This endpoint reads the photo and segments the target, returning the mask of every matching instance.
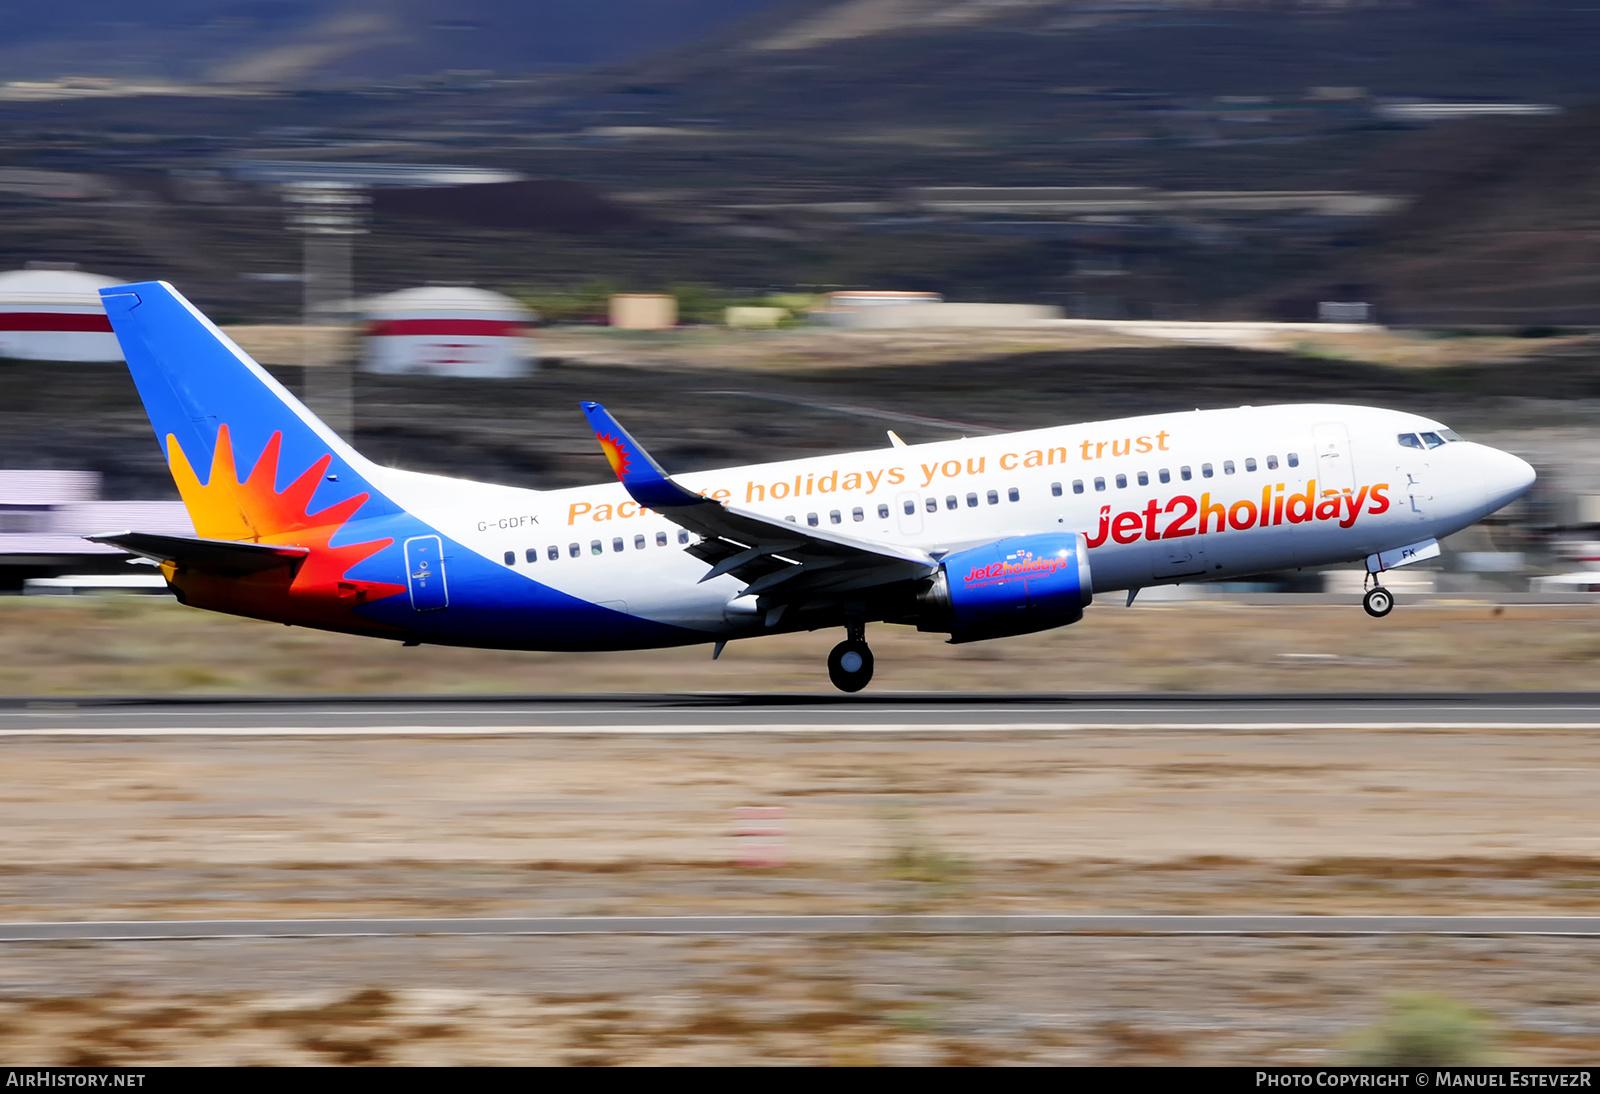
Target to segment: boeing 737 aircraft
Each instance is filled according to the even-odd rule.
[[[419,644],[530,650],[619,650],[716,643],[786,631],[841,627],[847,634],[827,659],[832,682],[847,692],[864,688],[874,672],[865,627],[875,621],[909,624],[963,642],[1036,632],[1079,621],[1094,594],[1190,582],[1365,559],[1370,580],[1363,606],[1380,618],[1394,606],[1380,573],[1439,554],[1437,541],[1515,500],[1535,481],[1529,464],[1414,414],[1345,405],[1295,405],[1172,413],[670,476],[599,404],[582,404],[618,482],[539,492],[380,467],[360,456],[165,282],[102,288],[105,308],[197,534],[196,539],[128,531],[89,537],[157,562],[175,596],[187,605],[256,618]]]

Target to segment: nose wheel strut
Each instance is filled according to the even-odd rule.
[[[847,626],[848,638],[833,648],[828,657],[828,670],[831,682],[841,691],[852,693],[862,690],[872,679],[874,668],[874,658],[865,638],[865,622],[851,620]]]

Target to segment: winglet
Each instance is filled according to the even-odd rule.
[[[678,485],[620,425],[603,406],[594,402],[582,402],[581,406],[612,469],[635,502],[647,508],[658,509],[698,504],[707,499]]]

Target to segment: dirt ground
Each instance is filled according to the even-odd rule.
[[[104,739],[11,739],[1,745],[4,919],[926,911],[1600,914],[1600,742],[1576,730],[1159,731],[1134,727],[1111,732],[859,736]],[[984,938],[431,938],[24,944],[0,946],[0,1057],[20,1063],[1311,1063],[1341,1060],[1396,991],[1439,991],[1482,1009],[1500,1057],[1532,1063],[1591,1063],[1600,1049],[1600,953],[1589,939]]]
[[[1091,606],[1080,624],[1042,634],[957,646],[904,627],[874,626],[869,632],[878,663],[872,691],[1238,691],[1590,689],[1600,651],[1600,610],[1586,605],[1500,606],[1482,602],[1406,603],[1383,621],[1367,618],[1352,595],[1348,604],[1266,606],[1216,602],[1140,603],[1128,610],[1115,596]],[[639,692],[673,691],[834,693],[825,675],[825,654],[843,635],[827,632],[774,636],[733,643],[715,663],[707,646],[625,653],[522,653],[424,647],[298,629],[184,608],[165,597],[0,597],[0,695]]]

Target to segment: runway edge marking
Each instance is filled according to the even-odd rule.
[[[1429,721],[1237,721],[1149,722],[1134,720],[1114,722],[942,723],[901,724],[823,723],[771,725],[496,725],[248,726],[120,727],[50,727],[31,729],[0,729],[0,738],[101,737],[228,737],[431,736],[606,735],[625,736],[814,734],[981,734],[1023,732],[1081,732],[1127,730],[1185,731],[1435,730],[1600,730],[1600,721],[1474,721],[1447,719]]]

